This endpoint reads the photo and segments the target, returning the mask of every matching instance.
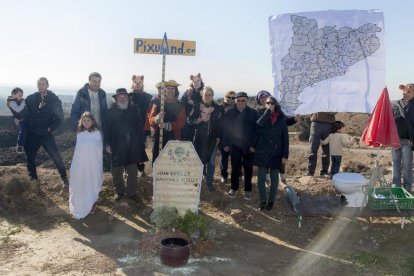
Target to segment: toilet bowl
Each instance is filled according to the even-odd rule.
[[[348,207],[366,207],[366,200],[364,200],[365,195],[366,196],[364,191],[362,191],[362,187],[366,185],[366,179],[361,175],[357,173],[337,173],[332,177],[333,185],[336,190],[340,192],[346,199],[348,203]]]

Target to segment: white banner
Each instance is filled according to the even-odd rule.
[[[275,97],[280,101],[282,108],[287,115],[299,114],[303,115],[318,112],[362,112],[371,113],[385,84],[385,56],[384,33],[384,20],[383,13],[377,10],[363,11],[359,10],[343,11],[329,11],[311,12],[273,16],[269,17],[270,38]]]

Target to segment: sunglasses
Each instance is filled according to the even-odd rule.
[[[274,105],[276,103],[272,102],[266,102],[266,104]]]
[[[246,102],[246,100],[236,100],[236,102],[241,103]]]
[[[233,96],[234,97],[228,96],[225,98],[234,100],[236,98]]]

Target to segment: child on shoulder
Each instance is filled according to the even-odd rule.
[[[103,179],[103,147],[101,133],[98,129],[96,121],[93,115],[90,112],[86,112],[81,116],[77,130],[77,140],[70,170],[69,187],[69,203],[70,213],[77,219],[81,219],[95,212],[95,205],[102,187]]]
[[[23,98],[23,91],[20,87],[16,87],[11,91],[11,95],[7,99],[7,106],[11,111],[13,115],[14,120],[16,124],[19,128],[19,132],[17,142],[15,149],[17,153],[23,153],[23,147],[25,143],[27,135],[27,129],[25,120],[26,114],[26,108],[25,101]]]
[[[345,126],[343,122],[339,121],[335,121],[334,126],[333,133],[329,134],[329,135],[326,139],[321,141],[321,144],[324,145],[329,144],[329,150],[331,158],[331,178],[335,174],[339,172],[339,169],[341,164],[343,148],[345,146],[349,147],[356,141],[355,137],[350,138],[349,135],[342,133],[342,128]]]

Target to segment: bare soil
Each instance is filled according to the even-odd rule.
[[[27,175],[24,156],[16,156],[11,146],[0,146],[0,275],[7,275],[182,275],[293,275],[414,275],[414,226],[408,218],[401,230],[401,218],[393,217],[366,218],[324,217],[304,217],[299,228],[297,217],[288,212],[281,199],[285,196],[283,185],[279,185],[278,195],[275,207],[270,211],[257,211],[258,202],[257,177],[253,179],[253,200],[245,201],[240,191],[234,199],[228,198],[229,183],[221,184],[218,169],[215,176],[216,193],[211,193],[202,185],[200,214],[208,218],[210,229],[208,242],[196,242],[189,261],[184,267],[172,268],[162,265],[158,256],[159,241],[166,233],[156,233],[150,222],[152,190],[151,164],[146,164],[146,176],[139,178],[139,194],[143,202],[137,203],[126,199],[119,202],[113,201],[114,191],[109,173],[105,173],[104,185],[96,213],[81,220],[75,220],[69,215],[67,195],[59,196],[59,175],[46,156],[39,158],[39,182],[33,182],[20,194],[2,185],[12,177]],[[307,161],[307,143],[299,141],[292,135],[288,172],[288,183],[301,195],[337,195],[329,179],[318,177],[304,177]],[[345,151],[342,170],[355,171],[368,176],[375,160],[377,151],[355,146],[350,150]],[[64,132],[56,138],[69,168],[75,135]],[[382,150],[381,165],[385,170],[386,178],[390,178],[390,150]]]

